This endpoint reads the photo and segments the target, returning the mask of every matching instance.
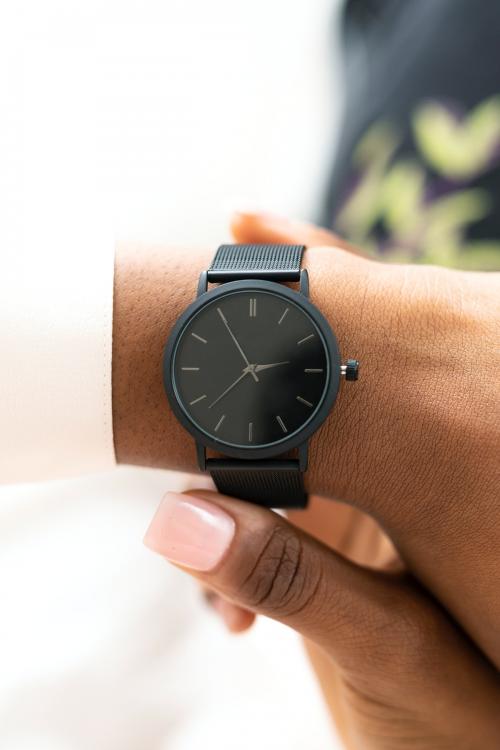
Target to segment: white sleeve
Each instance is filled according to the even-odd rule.
[[[85,44],[37,42],[36,34],[15,41],[7,51],[8,88],[0,89],[3,129],[0,144],[0,195],[3,215],[0,221],[0,483],[31,481],[102,470],[114,465],[111,388],[113,261],[113,236],[105,220],[106,210],[101,181],[102,165],[98,147],[98,106],[95,83],[98,73]]]
[[[80,252],[58,257],[41,243],[39,257],[3,255],[0,285],[0,482],[18,482],[60,477],[108,468],[114,463],[111,398],[112,291],[113,287],[113,244],[96,237],[91,240],[97,252],[88,253],[82,245]],[[52,236],[55,245],[63,239]]]

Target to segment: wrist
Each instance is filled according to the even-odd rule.
[[[363,364],[362,376],[355,391],[345,390],[325,426],[329,433],[316,439],[330,446],[329,470],[338,476],[333,480],[335,497],[354,502],[371,513],[394,519],[394,527],[411,522],[427,525],[438,516],[443,522],[460,509],[490,503],[495,493],[498,435],[499,392],[494,386],[498,370],[498,350],[494,344],[498,325],[497,284],[493,275],[463,273],[435,267],[399,266],[373,263],[366,267],[361,287],[355,291],[358,311],[344,298],[332,321],[341,334],[346,331]],[[339,324],[339,311],[350,315]],[[320,458],[322,467],[328,463]]]
[[[191,471],[197,470],[192,441],[178,423],[168,407],[162,383],[161,361],[166,338],[181,311],[191,302],[195,294],[199,273],[206,268],[211,256],[210,250],[173,248],[162,246],[122,244],[117,248],[115,267],[113,330],[113,418],[115,450],[118,463]]]
[[[186,250],[147,246],[121,245],[116,252],[113,340],[113,413],[115,446],[117,462],[190,471],[197,469],[193,440],[179,424],[171,412],[163,390],[161,364],[165,342],[178,316],[194,300],[199,273],[208,267],[213,255],[213,250]],[[330,266],[333,252],[315,248],[305,252],[305,264],[313,281],[310,295],[321,310],[330,296]],[[336,275],[343,278],[340,287],[345,289],[345,295],[356,299],[357,274],[348,271],[352,264],[350,254],[339,251],[340,257],[336,266]],[[348,296],[346,286],[350,279],[352,294]],[[319,477],[313,476],[313,483],[319,482]]]
[[[484,441],[490,432],[481,433],[486,416],[487,384],[476,376],[477,330],[485,321],[475,322],[468,309],[479,289],[461,287],[463,275],[435,268],[380,265],[335,248],[309,248],[304,255],[304,266],[309,270],[311,301],[320,309],[336,333],[342,353],[353,352],[362,360],[362,376],[354,389],[344,388],[326,421],[311,439],[307,485],[309,491],[351,501],[375,514],[382,503],[390,505],[392,514],[419,513],[439,496],[441,503],[457,499],[457,492],[473,492],[476,440],[469,439],[471,433]],[[158,247],[121,246],[116,257],[113,346],[113,414],[116,456],[119,462],[190,471],[198,470],[192,437],[178,424],[166,401],[162,381],[161,364],[164,344],[177,318],[195,296],[199,273],[207,268],[213,255],[212,249],[191,251]],[[470,481],[457,484],[457,465],[462,467]],[[467,305],[467,316],[462,312],[457,300]]]

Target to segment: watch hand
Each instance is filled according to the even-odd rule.
[[[226,318],[219,307],[216,308],[222,320],[234,342],[244,360],[246,365],[250,368],[250,363],[230,327]],[[256,382],[258,382],[258,378],[252,368],[249,371]]]
[[[285,361],[281,362],[266,364],[257,364],[254,369],[255,369],[255,372],[259,372],[259,371],[272,368],[278,366],[288,364],[291,362],[289,361]]]
[[[210,409],[217,403],[230,391],[248,374],[252,372],[252,370],[248,368],[245,368],[240,376],[213,401],[208,407]]]

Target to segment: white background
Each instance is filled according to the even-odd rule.
[[[2,209],[0,255],[14,251],[19,231],[29,238],[34,263],[38,253],[37,236],[51,231],[66,232],[68,256],[98,229],[105,215],[119,238],[216,245],[226,239],[229,207],[251,205],[313,219],[317,211],[335,137],[340,95],[332,47],[333,4],[328,0],[187,1],[82,3],[4,0],[0,8],[0,194]],[[4,750],[248,750],[317,750],[334,746],[318,690],[294,633],[263,620],[249,635],[231,639],[200,602],[194,585],[141,547],[143,533],[165,489],[181,486],[183,478],[163,472],[121,469],[111,474],[43,484],[3,488],[0,493],[0,747]]]

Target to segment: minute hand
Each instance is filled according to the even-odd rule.
[[[290,361],[285,361],[281,362],[265,364],[257,364],[254,369],[256,373],[257,372],[275,367],[282,365],[290,364]]]
[[[252,376],[256,382],[258,382],[258,378],[250,364],[248,359],[242,349],[233,332],[230,327],[226,318],[218,306],[217,310],[223,322],[235,344],[243,358],[248,368],[252,368],[249,371]]]

